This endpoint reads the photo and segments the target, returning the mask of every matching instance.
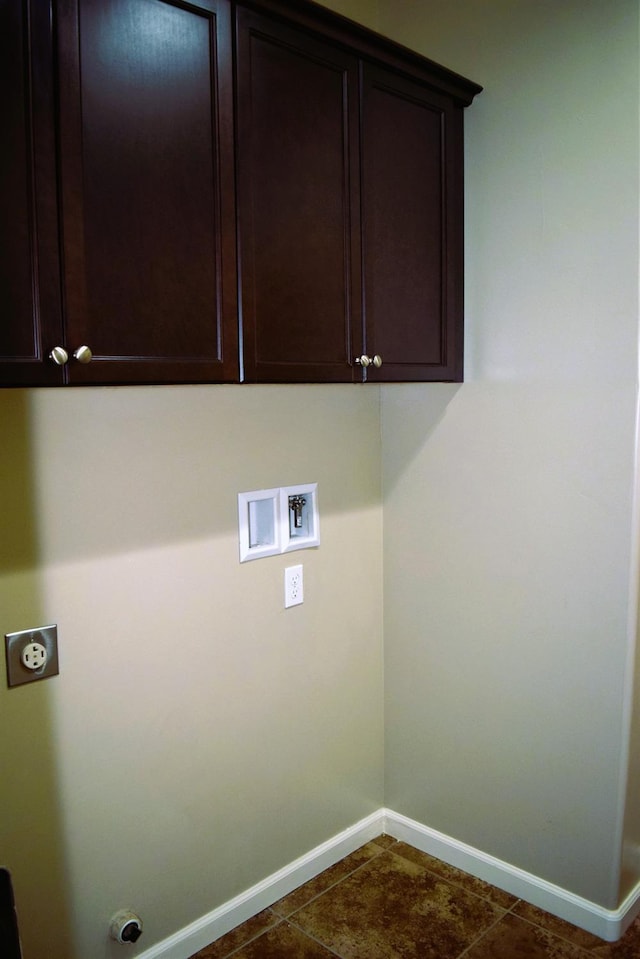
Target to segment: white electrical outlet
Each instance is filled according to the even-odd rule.
[[[25,646],[22,651],[21,658],[22,664],[28,669],[34,671],[42,668],[46,665],[48,657],[47,651],[44,645],[38,642],[31,642]]]
[[[293,606],[302,604],[304,599],[303,582],[303,566],[300,564],[285,569],[285,609]]]

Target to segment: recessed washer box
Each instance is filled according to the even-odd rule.
[[[280,507],[282,526],[282,552],[286,552],[318,546],[320,545],[318,502],[317,497],[317,483],[280,488],[281,500]]]
[[[317,483],[243,492],[238,494],[239,543],[240,563],[272,555],[318,546],[320,542]]]
[[[240,562],[256,559],[267,556],[279,554],[281,550],[280,511],[280,488],[238,493],[238,504],[240,553]]]

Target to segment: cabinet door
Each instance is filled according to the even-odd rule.
[[[239,8],[237,14],[238,52],[238,189],[243,341],[246,380],[264,382],[293,382],[352,381],[354,355],[362,350],[359,268],[357,62],[351,54],[315,38],[312,34]]]
[[[0,0],[0,83],[3,93],[0,103],[0,124],[4,140],[0,155],[0,386],[62,383],[62,371],[48,360],[48,354],[61,340],[61,301],[57,227],[54,118],[53,99],[53,54],[51,12],[45,0]]]
[[[382,368],[368,367],[367,378],[372,381],[458,381],[462,379],[463,333],[463,206],[462,108],[429,88],[382,67],[365,65],[363,71],[362,183],[364,290],[366,325],[366,353],[382,355]]]
[[[86,365],[71,358],[67,368],[70,383],[143,383],[220,381],[238,379],[233,165],[231,32],[229,3],[225,0],[60,0],[59,41],[61,166],[66,338],[71,357],[79,346],[88,346],[94,358]]]

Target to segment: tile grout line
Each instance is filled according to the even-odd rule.
[[[463,884],[444,877],[424,866],[424,870],[435,879],[452,887],[455,892],[462,892],[480,900],[503,912],[470,943],[463,950],[455,959],[463,959],[470,949],[480,942],[485,935],[511,913],[520,900],[516,899],[508,908],[500,906],[484,896],[467,888]],[[324,942],[312,935],[296,923],[293,918],[296,914],[330,890],[334,889],[348,878],[372,862],[378,859],[383,853],[390,852],[399,858],[404,859],[400,852],[392,852],[399,843],[398,839],[390,846],[385,848],[352,871],[341,878],[294,911],[284,920],[294,927],[307,938],[313,941],[340,959],[344,958]],[[409,859],[404,860],[408,863],[413,861]]]
[[[304,908],[314,902],[323,895],[336,887],[372,862],[376,861],[380,856],[390,850],[380,847],[380,851],[364,862],[361,863],[352,870],[313,896],[303,904],[292,911],[282,916],[282,920],[288,920]],[[273,907],[268,907],[273,911],[276,916],[282,915],[274,910]],[[297,891],[294,889],[290,895]],[[375,840],[370,841],[375,844]]]
[[[521,921],[535,928],[551,939],[570,947],[575,954],[573,959],[594,959],[594,954],[581,946],[555,933],[536,922],[519,915],[513,911],[520,900],[517,900],[509,909],[486,929],[463,950],[455,959],[462,959],[469,954],[472,949],[476,946],[509,915],[513,916],[516,920]]]
[[[366,866],[380,858],[383,853],[389,852],[407,862],[411,862],[414,860],[404,858],[401,852],[394,852],[394,848],[400,844],[400,840],[395,840],[391,845],[385,848],[381,848],[379,852],[316,895],[286,917],[283,917],[283,921],[287,922],[307,938],[317,943],[340,959],[344,958],[325,943],[315,937],[296,923],[293,918],[298,913],[327,892],[335,888],[347,879]],[[424,870],[435,879],[450,886],[457,892],[459,891],[472,896],[490,905],[494,908],[502,911],[502,915],[499,916],[467,946],[455,959],[462,959],[472,947],[482,940],[485,935],[511,913],[520,900],[516,899],[508,908],[499,905],[481,894],[469,889],[463,884],[442,876],[431,870],[427,866],[423,866]],[[375,844],[375,840],[370,841]]]
[[[569,945],[579,956],[593,959],[594,953],[590,950],[574,942],[557,932],[554,932],[542,925],[524,916],[521,916],[516,913],[512,913],[514,917],[521,921],[533,926],[552,938],[566,945]],[[604,940],[601,942],[606,945],[612,945]]]
[[[502,922],[509,914],[520,918],[513,911],[521,900],[516,898],[510,907],[503,909],[503,914],[500,916],[476,937],[460,954],[456,959],[464,959],[464,956],[468,955],[471,949],[478,945],[488,933]],[[458,888],[464,889],[464,886],[460,885]]]
[[[287,921],[289,925],[297,930],[306,938],[314,942],[320,946],[325,950],[339,959],[344,959],[341,953],[336,952],[334,949],[299,926],[295,923],[288,920]]]
[[[291,912],[283,914],[277,912],[273,905],[266,907],[265,912],[275,921],[222,955],[219,959],[232,959],[262,937],[284,926],[293,929],[307,940],[316,944],[336,959],[344,959],[343,955],[298,924],[294,917],[313,903],[388,853],[394,857],[413,864],[413,859],[404,857],[397,847],[402,845],[401,841],[383,833],[377,839],[384,837],[392,842],[388,845],[379,845],[374,838],[359,848],[355,853],[370,844],[375,847],[373,854],[298,906]],[[594,959],[594,953],[589,949],[532,919],[518,914],[515,910],[524,901],[517,897],[508,907],[493,901],[490,897],[469,888],[462,882],[443,876],[423,865],[424,871],[434,879],[451,887],[455,894],[464,893],[482,901],[501,913],[452,959],[468,959],[474,949],[509,916],[537,930],[553,943],[561,944],[570,948],[573,959]],[[282,899],[293,895],[308,883],[303,883]],[[322,873],[307,881],[312,884]],[[488,882],[489,890],[495,888]]]
[[[289,919],[279,917],[274,913],[280,921],[261,931],[228,953],[221,957],[221,959],[230,959],[239,952],[265,935],[281,926],[286,925],[296,929],[303,936],[319,945],[328,952],[340,959],[344,958],[325,943],[313,936],[294,922]]]
[[[369,863],[374,861],[387,851],[387,848],[379,847],[379,851],[364,863],[361,863],[352,870],[312,897],[303,904],[290,913],[283,915],[275,911],[272,905],[266,908],[278,921],[271,926],[267,927],[245,941],[229,952],[224,954],[220,959],[230,959],[244,948],[254,942],[262,936],[275,929],[280,925],[284,923],[288,923],[293,926],[310,939],[314,939],[296,924],[291,921],[291,917],[313,902],[325,893],[334,888],[361,869]],[[325,948],[329,948],[318,940],[314,940]],[[369,841],[376,846],[375,839]],[[340,959],[343,959],[337,953],[333,953]],[[395,840],[392,845],[397,844],[398,840]],[[295,888],[289,896],[296,892]],[[313,883],[313,879],[308,881]],[[215,941],[209,945],[214,945]]]
[[[505,917],[509,914],[510,910],[506,911],[485,929],[470,943],[462,951],[455,959],[462,959],[469,954],[470,950],[480,943],[488,933],[502,922]]]
[[[502,922],[509,914],[518,919],[524,918],[514,912],[515,908],[522,900],[518,898],[509,907],[504,909],[503,915],[497,919],[464,949],[457,959],[464,959],[464,956],[468,954],[470,950],[480,942],[488,933]],[[536,923],[530,922],[529,924],[541,929],[543,928]],[[460,888],[464,888],[462,885]]]
[[[229,959],[247,946],[259,939],[261,936],[283,924],[286,920],[274,913],[272,913],[278,920],[278,921],[252,936],[233,949],[229,952],[220,957],[220,959]],[[268,906],[266,911],[272,912],[271,908]],[[215,945],[216,940],[214,940],[210,945]],[[234,931],[230,929],[230,933]]]
[[[475,897],[487,903],[497,909],[502,909],[505,915],[513,910],[521,900],[518,897],[509,907],[502,905],[483,894],[452,878],[444,876],[425,865],[421,867],[433,877],[451,886],[456,890]],[[393,854],[404,859],[401,852],[397,852]],[[486,884],[491,888],[501,890],[490,883]],[[413,859],[408,858],[405,861],[416,864]],[[457,869],[456,866],[451,868]],[[391,848],[387,851],[392,851]],[[468,876],[471,874],[464,874]]]

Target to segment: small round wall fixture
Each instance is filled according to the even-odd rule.
[[[131,944],[136,943],[143,931],[143,924],[141,918],[129,909],[122,909],[112,916],[110,923],[110,937],[117,942],[124,944]]]

